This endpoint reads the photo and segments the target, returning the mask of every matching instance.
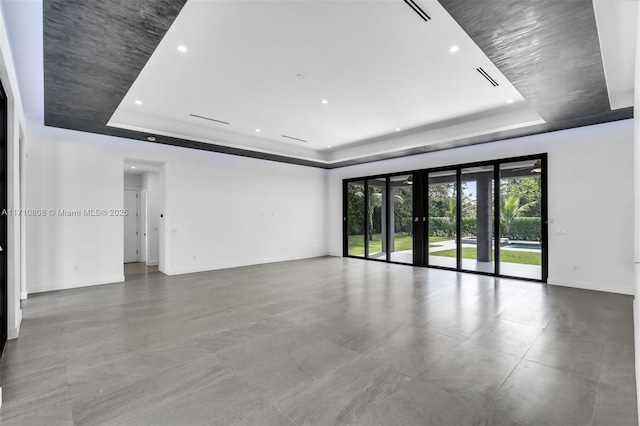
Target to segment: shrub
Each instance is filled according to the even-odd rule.
[[[541,241],[541,217],[515,217],[511,225],[509,235],[505,235],[501,231],[501,237],[505,237],[511,240]]]
[[[429,217],[429,235],[433,236],[450,237],[454,237],[456,230],[456,223],[447,217]],[[473,217],[463,217],[461,225],[461,233],[463,237],[470,236],[474,236],[476,233],[476,219]]]
[[[504,226],[501,227],[501,238],[507,238],[514,240],[541,241],[541,217],[517,217],[512,222],[509,235],[505,235],[504,230]],[[433,236],[448,237],[453,237],[455,234],[455,222],[446,217],[429,217],[429,235]],[[461,237],[477,236],[477,221],[475,217],[463,217],[461,225]]]
[[[463,217],[461,225],[461,236],[463,237],[476,236],[477,232],[477,221],[475,217]]]
[[[455,223],[451,225],[451,221],[446,217],[429,217],[429,235],[433,236],[448,237],[454,235],[455,231]]]

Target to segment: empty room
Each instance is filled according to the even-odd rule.
[[[21,425],[638,425],[637,371],[640,322],[634,296],[640,287],[640,129],[635,121],[639,2],[628,0],[473,0],[239,0],[0,0],[0,424]]]

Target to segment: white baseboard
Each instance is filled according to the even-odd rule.
[[[10,327],[8,328],[7,339],[9,340],[13,340],[18,338],[19,333],[19,329],[14,327]]]
[[[62,290],[108,284],[123,282],[125,281],[124,275],[115,275],[113,276],[103,277],[67,282],[56,284],[42,284],[30,286],[30,293],[38,293],[52,291]]]
[[[17,339],[18,337],[22,319],[23,316],[22,309],[17,310],[16,326],[14,327],[8,327],[7,334],[7,339],[10,340]]]
[[[148,266],[158,266],[159,264],[159,260],[154,260],[152,261],[147,261],[146,264]]]
[[[28,297],[28,293],[26,292],[21,292],[20,295],[21,300],[26,300]]]
[[[211,265],[176,268],[166,268],[160,271],[169,276],[202,272],[248,266],[290,261],[315,258],[318,257],[322,257],[325,255],[320,255],[318,256],[303,256],[299,257],[282,259],[282,258],[263,259],[258,261],[253,261],[245,263],[234,262]]]
[[[549,285],[552,285],[583,289],[620,294],[629,295],[634,295],[634,288],[632,287],[620,285],[615,285],[593,282],[569,280],[563,279],[556,279],[549,277],[547,281]]]

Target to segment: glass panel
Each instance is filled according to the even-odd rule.
[[[429,213],[427,250],[428,254],[428,265],[433,266],[441,266],[453,268],[457,268],[457,250],[456,219],[457,215],[456,170],[428,173],[428,209]]]
[[[392,241],[390,241],[391,251],[391,261],[413,264],[413,182],[412,175],[404,175],[390,177],[390,187],[391,195],[390,206],[391,216],[393,219],[390,223],[391,229],[389,235]]]
[[[347,228],[348,250],[348,255],[353,256],[364,256],[365,252],[364,249],[365,213],[364,209],[365,203],[365,192],[363,180],[356,182],[349,182],[347,185]]]
[[[494,212],[493,208],[494,192],[494,166],[481,166],[462,169],[461,181],[462,201],[461,215],[462,219],[461,228],[462,269],[467,270],[491,273],[495,273],[494,254]]]
[[[541,174],[542,170],[541,161],[536,159],[524,161],[500,164],[500,274],[518,277],[538,279],[542,279],[542,238],[542,213]]]
[[[386,204],[386,178],[372,179],[368,180],[367,215],[368,237],[368,258],[386,260],[386,255],[387,241],[385,229],[386,229],[386,213],[387,209]]]

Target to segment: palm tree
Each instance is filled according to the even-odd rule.
[[[508,238],[511,226],[516,217],[520,217],[520,214],[527,211],[537,203],[535,201],[527,203],[521,206],[520,203],[520,198],[514,195],[507,196],[503,195],[501,199],[501,203],[500,216],[502,224],[504,228],[504,235]]]
[[[445,204],[446,208],[445,213],[449,223],[449,237],[453,236],[455,233],[456,225],[457,203],[457,196],[449,196],[445,198]],[[473,212],[474,207],[474,203],[468,195],[463,195],[462,198],[461,212],[461,217],[464,217]]]
[[[382,207],[382,191],[379,189],[370,187],[370,191],[368,199],[367,208],[368,230],[369,241],[373,241],[373,232],[374,228],[373,224],[374,212],[376,208]],[[396,201],[401,203],[405,200],[399,195],[394,193],[394,197]],[[359,197],[364,197],[364,191],[359,191],[354,194]]]

